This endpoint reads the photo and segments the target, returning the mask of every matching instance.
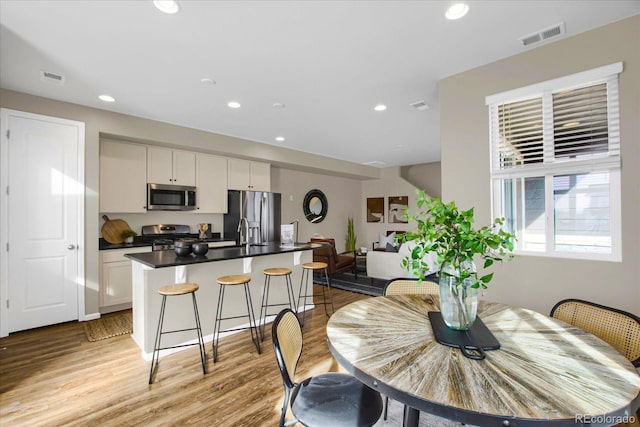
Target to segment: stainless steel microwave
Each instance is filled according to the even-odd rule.
[[[196,202],[196,187],[190,186],[169,185],[161,184],[147,183],[147,210],[169,210],[173,211],[192,210],[197,209]]]

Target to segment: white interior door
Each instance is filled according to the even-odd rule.
[[[3,110],[3,133],[6,128],[10,133],[3,135],[8,154],[8,188],[6,200],[8,243],[6,260],[8,297],[7,307],[8,333],[78,319],[79,315],[79,293],[84,291],[79,245],[82,235],[84,192],[82,163],[79,159],[84,139],[84,124],[26,113],[14,112],[6,114]]]

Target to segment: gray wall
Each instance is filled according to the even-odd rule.
[[[441,181],[441,162],[431,162],[401,167],[400,175],[407,181],[417,188],[422,189],[430,196],[440,198],[442,194]]]
[[[307,242],[314,234],[335,239],[337,252],[345,251],[345,240],[347,228],[347,217],[353,217],[356,231],[361,229],[360,219],[361,199],[360,201],[361,181],[348,178],[329,176],[317,173],[296,171],[274,167],[271,174],[272,184],[272,191],[282,193],[282,223],[288,223],[298,219],[299,221],[298,240]],[[302,207],[305,195],[312,189],[320,189],[328,199],[328,210],[326,218],[320,223],[311,223],[305,218]]]
[[[485,104],[485,96],[586,70],[620,61],[624,61],[624,70],[620,77],[621,138],[622,162],[622,262],[602,262],[527,256],[518,257],[509,263],[497,266],[494,278],[485,294],[485,298],[548,313],[554,302],[564,298],[575,297],[617,307],[640,315],[640,120],[640,49],[640,15],[622,21],[516,55],[442,80],[440,87],[441,115],[442,191],[444,200],[455,200],[463,208],[475,207],[478,225],[490,222],[489,136],[488,110]]]

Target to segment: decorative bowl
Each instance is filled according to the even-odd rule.
[[[175,246],[174,251],[176,255],[177,256],[181,257],[190,255],[192,251],[192,249],[191,245],[182,247]]]
[[[205,242],[198,242],[192,244],[192,250],[195,255],[200,255],[198,256],[204,255],[208,252],[209,248],[208,244]]]

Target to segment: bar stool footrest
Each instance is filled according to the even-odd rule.
[[[157,351],[171,349],[177,348],[186,347],[197,345],[201,345],[200,344],[199,342],[195,342],[197,343],[185,344],[179,345],[167,347],[158,348]]]

